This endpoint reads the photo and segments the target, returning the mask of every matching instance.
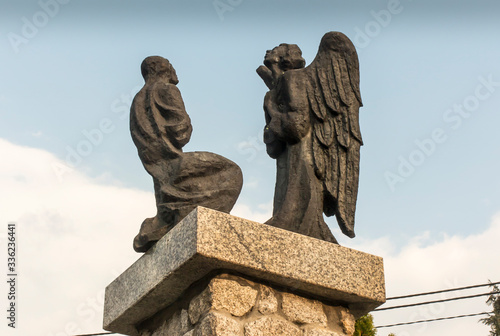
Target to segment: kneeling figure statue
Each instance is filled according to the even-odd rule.
[[[228,213],[234,205],[240,193],[243,180],[240,168],[233,162],[219,155],[208,152],[183,152],[181,148],[189,142],[192,131],[192,126],[179,90],[176,85],[178,80],[175,70],[167,59],[157,56],[146,57],[141,66],[141,71],[146,83],[136,95],[131,106],[130,121],[131,135],[145,169],[153,177],[157,211],[156,217],[145,219],[133,243],[134,249],[138,252],[145,252],[198,205]]]

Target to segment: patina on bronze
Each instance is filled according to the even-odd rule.
[[[353,44],[344,34],[337,32],[329,32],[323,36],[316,57],[310,65],[304,68],[305,62],[297,45],[291,44],[282,44],[266,53],[264,64],[256,70],[270,90],[266,94],[264,101],[265,121],[264,140],[269,155],[277,161],[277,178],[275,190],[273,216],[266,223],[274,226],[335,243],[337,242],[324,220],[323,213],[327,216],[335,215],[342,232],[351,238],[355,236],[354,229],[355,212],[358,189],[360,150],[362,139],[359,126],[359,109],[362,104],[359,87],[359,66],[357,54]]]
[[[130,126],[132,138],[137,148],[139,156],[146,170],[153,178],[157,209],[157,213],[155,217],[145,219],[133,243],[134,249],[138,252],[145,252],[197,206],[201,206],[229,213],[238,198],[243,182],[241,170],[235,163],[219,155],[208,152],[183,152],[181,148],[189,142],[192,131],[191,121],[186,111],[180,91],[177,87],[178,80],[175,70],[167,59],[157,56],[146,57],[141,66],[141,71],[145,81],[145,85],[134,98],[131,108],[130,119]]]

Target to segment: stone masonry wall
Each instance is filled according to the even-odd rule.
[[[246,279],[242,277],[226,274],[221,274],[211,279],[208,285],[200,293],[188,298],[186,302],[167,308],[168,314],[161,314],[155,318],[155,323],[141,323],[140,336],[268,336],[353,336],[355,320],[351,313],[344,307],[329,305],[319,301],[306,298],[258,283]]]

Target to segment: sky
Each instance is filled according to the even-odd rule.
[[[155,214],[152,180],[143,168],[130,137],[128,119],[130,101],[143,84],[139,65],[146,56],[159,55],[169,59],[178,73],[180,90],[193,125],[193,136],[184,151],[209,151],[228,157],[241,167],[245,185],[231,214],[262,222],[271,217],[276,164],[266,153],[262,138],[264,119],[262,103],[267,88],[255,72],[267,50],[281,43],[296,43],[308,63],[315,57],[321,36],[328,31],[342,31],[357,47],[360,64],[360,86],[364,105],[359,112],[363,140],[355,240],[342,236],[333,217],[326,221],[342,245],[384,257],[387,295],[392,296],[499,281],[500,229],[500,132],[500,38],[499,1],[378,1],[261,1],[239,0],[194,1],[140,1],[0,0],[0,154],[0,251],[7,251],[7,223],[16,223],[18,244],[18,328],[14,331],[3,322],[2,335],[64,336],[101,331],[103,289],[140,256],[132,250],[132,241],[143,219]],[[483,312],[489,310],[482,298],[374,313],[376,325]],[[380,329],[378,335],[487,335],[489,329],[472,318]],[[451,293],[445,296],[486,292],[486,287],[476,291]],[[0,282],[0,294],[9,292],[5,281]]]

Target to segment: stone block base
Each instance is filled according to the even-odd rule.
[[[355,319],[347,308],[298,295],[271,285],[249,280],[245,277],[226,274],[221,274],[211,278],[207,286],[206,281],[193,285],[187,292],[185,296],[173,304],[137,326],[141,336],[288,336],[351,336],[354,331]]]
[[[127,335],[137,336],[144,330],[155,331],[154,335],[182,335],[169,330],[180,330],[198,335],[280,335],[279,330],[286,336],[304,332],[308,335],[322,335],[349,334],[349,313],[358,318],[385,302],[385,288],[382,258],[303,235],[247,220],[209,209],[198,207],[178,224],[106,288],[103,325],[106,330]],[[152,327],[160,311],[172,316],[162,318],[157,327]],[[224,273],[241,276],[237,279],[226,276],[213,277]],[[338,330],[338,321],[342,321],[344,329]],[[166,331],[156,332],[159,327]],[[345,316],[339,320],[334,316]],[[211,333],[205,330],[217,330]]]

